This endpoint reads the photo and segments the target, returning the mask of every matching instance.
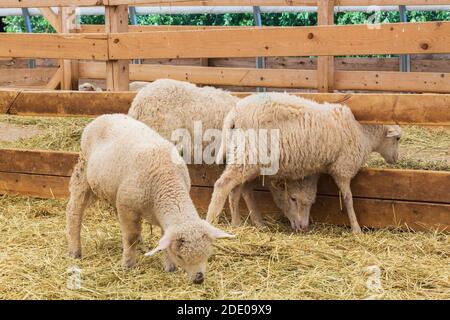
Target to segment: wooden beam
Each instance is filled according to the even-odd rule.
[[[450,172],[415,170],[378,169],[364,169],[352,180],[352,192],[354,197],[390,200],[442,203],[450,204]],[[70,177],[78,158],[78,153],[72,152],[34,150],[0,149],[0,172],[59,176]],[[189,165],[191,180],[192,185],[200,187],[212,187],[223,171],[223,166]],[[327,175],[323,175],[319,182],[318,194],[329,196],[338,196],[339,192],[333,180]],[[269,190],[260,184],[256,189],[261,190]]]
[[[231,29],[235,29],[239,28],[244,29],[250,27],[242,26],[208,26],[186,25],[128,25],[128,32],[140,32],[163,31],[177,31],[200,30],[210,30]],[[83,24],[77,32],[82,33],[105,33],[105,25],[95,25]]]
[[[433,231],[435,230],[448,232],[450,229],[450,205],[421,202],[393,201],[387,200],[360,198],[354,197],[354,208],[360,225],[363,226],[377,228],[387,228],[392,227],[406,229],[411,229],[417,231]],[[320,222],[341,225],[349,225],[348,219],[345,211],[341,211],[340,201],[338,197],[324,196],[319,195],[311,211],[311,220],[314,222]],[[191,192],[191,196],[196,207],[199,213],[203,214],[207,211],[213,188],[209,187],[192,187]],[[276,207],[267,191],[257,191],[255,196],[258,202],[258,205],[263,215],[281,215],[280,209]],[[247,216],[249,214],[244,205],[241,205],[241,212]],[[227,207],[224,211],[228,211]]]
[[[439,94],[354,94],[324,93],[320,94],[310,93],[296,93],[295,95],[304,97],[319,102],[342,103],[350,107],[357,120],[366,123],[387,123],[410,124],[443,125],[450,125],[450,95]],[[63,91],[59,92],[47,91],[17,91],[5,89],[0,89],[0,111],[11,114],[24,115],[57,116],[93,116],[112,113],[127,113],[135,94],[134,92],[85,92]],[[250,93],[233,93],[239,97],[244,97]]]
[[[34,34],[2,33],[0,36],[0,57],[33,58],[54,58],[98,60],[107,60],[108,56],[108,51],[107,36],[104,34]]]
[[[2,0],[0,3],[0,8],[40,8],[51,7],[72,6],[102,6],[107,4],[109,0]]]
[[[22,68],[18,69],[0,69],[0,86],[28,87],[37,86],[44,86],[54,75],[58,68],[45,68],[37,67],[39,68],[29,69]]]
[[[334,56],[318,56],[317,75],[317,88],[319,92],[334,92]],[[329,25],[334,25],[334,0],[318,0],[318,26]]]
[[[182,0],[184,1],[176,0],[109,0],[109,5],[115,5],[126,4],[136,6],[136,5],[157,6],[317,6],[317,0],[248,0]],[[395,5],[437,5],[448,4],[448,1],[442,0],[336,0],[336,6],[365,6],[376,5],[380,6]]]
[[[59,19],[59,15],[54,12],[51,8],[41,8],[39,9],[44,18],[46,19],[55,30],[58,33],[64,32],[62,30],[62,26],[61,19]]]
[[[58,68],[57,70],[52,77],[48,82],[45,87],[46,89],[50,90],[54,90],[60,88],[61,88],[61,82],[63,77],[63,73],[62,68]]]
[[[383,24],[377,29],[370,29],[365,25],[298,27],[253,28],[200,31],[155,32],[131,33],[124,34],[116,33],[110,34],[111,39],[109,49],[109,59],[156,58],[254,57],[259,56],[299,56],[316,55],[320,56],[358,54],[386,54],[441,53],[450,52],[450,22],[428,22],[426,23],[407,23]],[[348,35],[352,35],[349,40]]]
[[[155,6],[312,6],[316,5],[316,0],[291,0],[287,1],[283,0],[182,0],[184,1],[176,0],[109,0],[110,5],[119,5],[124,4],[136,6],[138,5]]]
[[[340,90],[389,91],[410,92],[423,92],[446,93],[450,93],[450,73],[409,72],[393,72],[361,71],[336,71],[335,76],[335,89]]]
[[[200,84],[242,86],[260,87],[299,88],[315,88],[317,83],[316,72],[312,70],[264,69],[246,68],[221,68],[182,66],[141,65],[130,65],[130,79],[138,81],[153,81],[162,78],[168,78]]]
[[[354,205],[358,220],[361,226],[381,228],[392,227],[407,228],[419,231],[423,230],[428,231],[433,230],[448,231],[450,227],[450,205],[444,204],[368,199],[354,197]],[[69,177],[0,172],[0,194],[7,194],[24,195],[43,198],[67,198]],[[341,211],[339,197],[323,196],[318,197],[312,209],[311,219],[315,222],[322,222],[348,225],[347,216]],[[207,211],[213,188],[209,187],[200,187],[192,186],[191,191],[191,196],[198,211],[203,215]],[[267,191],[256,191],[256,198],[263,215],[280,215],[280,210],[276,207]]]
[[[61,89],[64,90],[78,90],[79,64],[77,60],[72,60],[64,59],[60,61],[62,70]],[[60,7],[59,17],[62,33],[75,33],[77,28],[76,13],[76,8],[72,7]]]
[[[114,59],[106,61],[106,81],[107,91],[129,90],[129,61],[125,59],[125,60]],[[105,30],[109,33],[119,33],[128,32],[128,5],[120,5],[118,6],[109,6],[105,8]],[[116,42],[116,39],[111,41]]]
[[[166,6],[317,6],[317,0],[227,0],[188,0],[184,1],[174,0],[2,0],[0,3],[0,8],[10,8],[35,7],[39,8],[44,7],[67,6],[94,6],[115,5],[127,5]],[[336,6],[359,6],[376,5],[380,6],[395,5],[443,5],[448,4],[448,0],[336,0]]]
[[[227,68],[208,67],[160,65],[141,64],[139,65],[130,65],[130,81],[152,81],[162,78],[167,78],[199,84],[241,86],[257,87],[261,86],[279,88],[316,88],[318,82],[316,70],[284,69]],[[395,72],[360,71],[335,71],[335,88],[339,90],[390,91],[450,93],[450,73],[436,73],[414,72],[407,73]],[[90,79],[106,79],[106,68],[104,63],[88,62],[81,62],[80,67],[80,77]]]

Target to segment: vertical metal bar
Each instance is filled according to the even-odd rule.
[[[410,55],[401,55],[400,58],[400,71],[403,72],[410,72]],[[408,22],[407,15],[406,5],[401,5],[399,6],[400,20],[402,22]]]
[[[137,16],[136,9],[134,6],[130,6],[129,8],[130,22],[131,25],[138,25],[138,21]],[[139,59],[133,59],[132,62],[134,64],[140,64],[143,62]]]
[[[25,29],[27,33],[31,33],[33,32],[32,28],[30,15],[28,9],[29,8],[22,8],[22,15],[24,19],[25,25]],[[36,67],[35,60],[31,59],[29,60],[28,61],[28,67],[30,68],[34,68]]]
[[[262,27],[262,24],[261,11],[259,6],[253,6],[254,25],[260,27]],[[257,57],[256,60],[256,68],[259,69],[265,69],[266,65],[265,64],[265,58],[263,57]],[[257,92],[265,92],[267,88],[263,87],[258,87],[257,90]]]

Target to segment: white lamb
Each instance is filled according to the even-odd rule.
[[[319,104],[313,101],[286,94],[275,93],[253,95],[243,99],[236,106],[227,116],[224,122],[224,133],[228,129],[279,129],[280,138],[279,143],[280,156],[278,173],[271,178],[282,179],[302,179],[309,176],[323,173],[327,173],[331,175],[342,193],[351,225],[352,231],[356,233],[361,231],[354,210],[350,182],[364,163],[368,156],[373,151],[378,152],[389,163],[395,163],[398,158],[398,144],[401,134],[400,127],[392,125],[362,125],[357,122],[349,108],[338,104]],[[235,187],[257,177],[264,166],[257,164],[248,164],[252,154],[246,149],[242,159],[234,164],[228,164],[224,172],[215,184],[212,199],[208,209],[207,221],[212,222],[216,221],[224,205],[226,198]]]
[[[198,87],[192,83],[168,79],[159,79],[141,89],[132,102],[128,115],[143,122],[155,130],[165,138],[170,139],[174,131],[181,128],[187,129],[191,137],[194,137],[194,121],[201,122],[203,131],[210,129],[221,129],[226,115],[236,104],[240,100],[227,92],[211,87]],[[291,198],[301,202],[306,191],[312,188],[305,189],[304,182],[287,180],[285,189],[279,189],[269,186],[271,192],[277,205],[290,220],[294,229],[298,229],[300,222],[293,213],[299,210],[296,204],[288,203],[282,204],[281,201],[289,202]],[[242,195],[250,212],[250,218],[254,225],[260,227],[264,225],[263,219],[252,193],[252,185],[246,185],[242,187],[237,187],[230,197],[230,208],[232,220],[232,225],[236,226],[240,224],[239,200]],[[204,142],[202,147],[206,147],[207,142]],[[192,149],[189,154],[194,154]]]
[[[123,252],[122,265],[127,268],[135,265],[137,246],[141,238],[141,226],[143,218],[150,223],[161,227],[163,234],[158,246],[145,255],[150,256],[162,250],[166,250],[165,271],[174,271],[176,265],[182,266],[194,283],[203,283],[207,261],[211,253],[213,240],[219,238],[228,238],[233,236],[216,228],[200,218],[189,195],[190,181],[187,167],[173,145],[144,124],[125,115],[105,115],[97,118],[86,127],[81,138],[81,155],[72,175],[70,183],[70,198],[67,208],[67,233],[69,245],[69,256],[76,258],[81,257],[80,230],[84,211],[94,196],[104,200],[116,208],[122,232]]]

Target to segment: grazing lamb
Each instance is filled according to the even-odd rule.
[[[224,122],[224,130],[233,128],[240,129],[279,129],[280,138],[279,143],[280,156],[278,172],[271,178],[282,179],[302,179],[309,176],[322,173],[327,173],[331,175],[342,193],[352,230],[356,233],[361,231],[354,210],[350,182],[372,151],[377,152],[389,163],[395,163],[398,158],[398,144],[401,134],[400,126],[388,125],[361,125],[355,119],[350,109],[344,105],[326,103],[320,104],[313,101],[286,94],[275,93],[253,95],[241,100],[227,116]],[[264,166],[257,164],[248,164],[249,150],[245,150],[241,160],[233,164],[228,164],[220,178],[216,181],[211,202],[208,209],[207,221],[214,222],[220,213],[229,194],[235,187],[257,177]]]
[[[281,209],[285,217],[289,219],[291,227],[294,231],[306,231],[309,225],[309,220],[310,210],[316,199],[318,175],[313,175],[297,180],[284,180],[270,179],[268,186],[277,207]],[[232,220],[232,225],[236,226],[240,224],[241,218],[239,210],[239,202],[242,195],[247,204],[252,206],[248,209],[253,212],[257,212],[257,216],[262,216],[258,207],[257,202],[253,194],[254,184],[249,182],[244,184],[239,185],[232,190],[229,197],[230,209]]]
[[[191,83],[168,79],[159,79],[148,85],[137,94],[130,108],[128,115],[143,122],[158,132],[166,139],[170,139],[174,130],[181,128],[189,129],[190,137],[194,137],[194,121],[200,121],[204,130],[209,129],[221,129],[223,124],[224,116],[235,106],[239,99],[222,90],[210,87],[198,87]],[[240,224],[239,200],[241,193],[250,212],[250,218],[253,224],[258,227],[264,226],[263,219],[251,192],[251,185],[237,187],[230,197],[230,208],[232,220],[232,225],[236,226]],[[288,212],[283,209],[293,207],[288,204],[281,206],[281,199],[302,199],[305,192],[302,187],[302,183],[287,180],[287,187],[282,190],[270,187],[273,197],[278,199],[277,204],[286,216],[291,220],[291,224],[298,226],[294,229],[299,229],[300,219],[293,220],[293,208]]]
[[[84,211],[94,196],[104,200],[116,208],[122,232],[123,251],[122,266],[131,268],[136,262],[137,246],[141,238],[141,224],[143,219],[162,228],[163,234],[158,246],[145,255],[149,256],[166,249],[165,271],[174,271],[176,265],[180,265],[188,274],[194,283],[203,283],[207,261],[211,253],[213,239],[233,237],[231,235],[214,227],[199,217],[189,195],[190,181],[187,167],[173,145],[144,124],[124,115],[105,115],[97,118],[86,127],[81,138],[81,155],[72,175],[70,183],[70,198],[67,208],[67,233],[69,245],[69,256],[76,258],[81,257],[80,230]]]
[[[159,79],[148,85],[139,91],[132,103],[128,115],[138,120],[143,122],[167,139],[171,139],[172,133],[179,128],[187,129],[191,137],[194,137],[194,121],[200,121],[202,125],[203,130],[210,129],[215,129],[220,130],[225,116],[235,105],[240,100],[225,91],[211,87],[197,87],[196,85],[186,82],[168,79]],[[263,221],[259,211],[250,211],[250,218],[254,225],[259,226],[263,226]],[[255,207],[253,204],[248,202],[252,199],[246,196],[247,192],[243,191],[244,198],[249,208]],[[204,148],[207,143],[203,143]]]

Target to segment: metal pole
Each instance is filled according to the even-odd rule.
[[[262,27],[262,24],[261,11],[259,6],[253,6],[253,10],[254,22],[255,26]],[[265,69],[265,58],[263,57],[257,57],[256,60],[256,68],[259,69]],[[265,92],[267,88],[263,87],[258,87],[257,90],[257,92]]]
[[[3,22],[3,18],[5,18],[0,16],[0,32],[6,32],[5,30],[5,26]]]
[[[138,25],[138,21],[137,16],[136,9],[134,6],[130,6],[129,9],[130,21],[131,25]],[[139,59],[133,59],[132,62],[134,64],[140,64],[143,62]]]
[[[403,72],[410,72],[411,69],[410,68],[411,63],[410,62],[410,55],[401,55],[400,58],[400,71]],[[408,22],[407,15],[406,5],[401,5],[399,6],[400,20],[402,22]]]
[[[22,15],[24,19],[25,25],[25,29],[27,33],[31,33],[33,32],[32,28],[30,15],[28,9],[29,8],[22,8]],[[36,67],[35,60],[31,59],[29,60],[28,61],[28,66],[30,69]]]

